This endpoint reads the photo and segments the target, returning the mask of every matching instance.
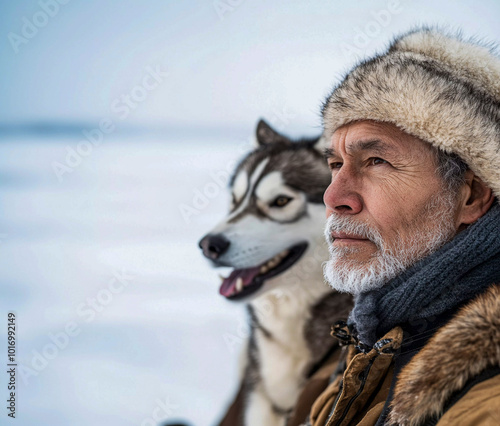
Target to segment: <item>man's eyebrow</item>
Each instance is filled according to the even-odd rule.
[[[397,151],[396,148],[389,145],[381,140],[377,139],[373,139],[369,140],[359,140],[352,143],[347,149],[351,153],[357,151],[371,151],[376,153],[380,155],[384,155],[388,153]],[[323,154],[325,159],[328,160],[336,156],[336,151],[332,148],[325,148]]]
[[[325,148],[323,152],[323,157],[324,155],[325,160],[329,160],[330,158],[335,157],[335,153],[334,149],[330,148]]]
[[[387,154],[389,152],[393,152],[396,150],[391,146],[379,139],[372,139],[370,140],[359,140],[353,143],[348,147],[348,151],[352,152],[355,151],[371,151],[377,153],[381,155]]]

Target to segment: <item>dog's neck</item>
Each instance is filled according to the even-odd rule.
[[[306,335],[313,320],[311,310],[321,301],[333,293],[324,282],[320,267],[315,270],[307,272],[306,276],[300,276],[295,269],[277,277],[281,281],[272,283],[274,287],[250,303],[250,312],[252,316],[252,339],[255,350],[257,374],[261,379],[260,390],[256,390],[257,394],[263,394],[272,406],[290,410],[298,397],[304,380],[311,366],[321,358],[329,346],[327,339],[322,339],[319,345],[313,345]],[[262,419],[262,413],[269,405],[249,402],[247,424],[256,424],[252,416],[258,412],[257,418]]]
[[[303,277],[295,273],[286,273],[275,279],[280,280],[279,285],[263,294],[250,303],[256,322],[275,340],[286,346],[290,345],[305,344],[302,338],[305,324],[310,318],[311,307],[332,290],[326,285],[320,267]]]

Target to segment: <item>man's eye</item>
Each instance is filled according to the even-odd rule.
[[[376,157],[370,159],[371,164],[375,165],[384,164],[388,164],[388,162],[386,160]]]
[[[272,207],[283,207],[289,203],[293,198],[281,195],[281,196],[276,197],[274,201],[269,205]]]
[[[331,162],[329,165],[331,170],[338,169],[342,167],[342,163],[340,162]]]

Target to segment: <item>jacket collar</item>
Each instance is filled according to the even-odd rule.
[[[403,369],[399,375],[388,420],[390,425],[417,425],[441,412],[450,396],[455,392],[461,390],[465,383],[488,367],[500,365],[500,285],[494,285],[473,301],[459,310],[456,316],[438,331],[425,346]]]

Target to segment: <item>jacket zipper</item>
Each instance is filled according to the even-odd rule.
[[[364,388],[369,372],[373,364],[376,357],[372,358],[367,366],[363,372],[364,373],[362,381],[360,386],[357,392],[351,399],[347,405],[341,417],[337,423],[336,422],[336,426],[340,426],[343,421],[347,415],[352,405],[357,398],[362,392]]]

